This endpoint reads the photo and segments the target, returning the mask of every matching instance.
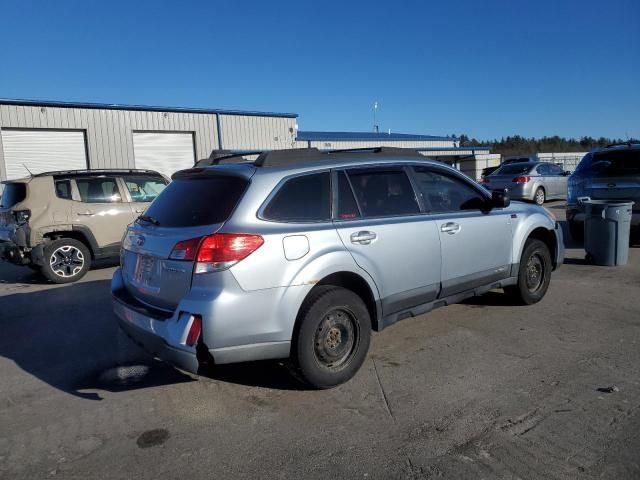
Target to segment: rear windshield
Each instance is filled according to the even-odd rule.
[[[0,202],[0,207],[5,208],[9,208],[22,201],[26,198],[26,185],[23,183],[10,183],[2,185],[4,188]]]
[[[640,175],[640,150],[623,150],[621,151],[601,152],[594,154],[592,164],[596,172],[595,176],[626,176],[631,175],[635,176]],[[605,161],[608,163],[602,163],[596,166],[595,162]]]
[[[504,165],[492,174],[495,175],[504,175],[525,174],[529,173],[532,169],[534,165],[528,164],[520,164],[516,163],[514,164]]]
[[[185,178],[179,178],[170,183],[156,198],[145,213],[146,217],[152,218],[161,227],[186,227],[206,225],[221,223],[227,220],[242,196],[248,184],[247,180],[240,177],[224,175],[210,176],[199,175]]]

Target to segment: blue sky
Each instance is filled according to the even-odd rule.
[[[514,134],[529,135],[640,137],[640,2],[636,0],[582,1],[353,1],[55,1],[3,0],[0,12],[0,97],[297,112],[301,130],[371,130],[373,101],[379,101],[378,122],[383,131],[435,134],[467,134],[484,140]]]

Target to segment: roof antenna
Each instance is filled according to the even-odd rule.
[[[29,169],[23,162],[22,165],[25,169],[26,169],[30,176],[33,176],[33,174]]]

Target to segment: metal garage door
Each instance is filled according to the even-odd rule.
[[[175,172],[182,169],[194,167],[195,159],[193,133],[139,132],[134,132],[133,137],[135,164],[136,168],[149,169],[158,171],[170,177]]]
[[[38,173],[55,170],[86,169],[87,163],[84,132],[76,130],[61,131],[56,130],[2,129],[1,134],[7,180],[28,176],[29,172]]]

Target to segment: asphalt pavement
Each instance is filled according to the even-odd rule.
[[[119,331],[111,311],[109,285],[114,266],[106,264],[89,272],[80,283],[61,286],[50,284],[27,269],[0,264],[0,479],[68,478],[72,479],[321,478],[524,478],[640,478],[640,248],[631,248],[629,264],[623,267],[599,267],[586,264],[581,246],[568,241],[565,265],[553,275],[548,295],[534,306],[514,306],[498,291],[395,324],[374,336],[369,356],[358,375],[345,385],[326,391],[302,390],[278,361],[218,367],[210,377],[192,377],[150,358]],[[554,202],[546,207],[563,219],[562,203]]]

